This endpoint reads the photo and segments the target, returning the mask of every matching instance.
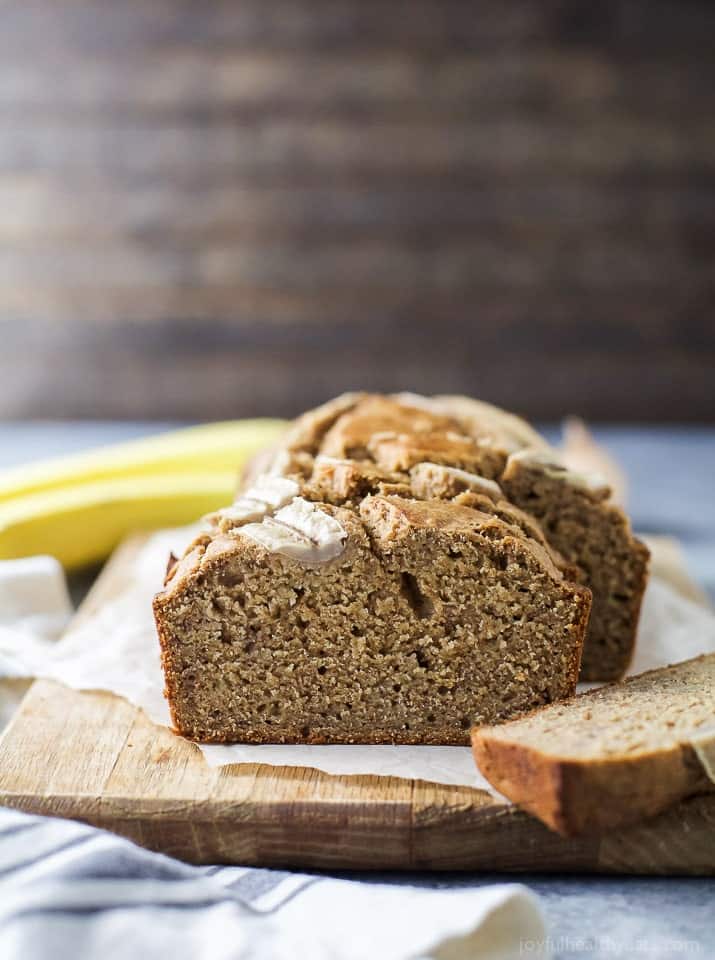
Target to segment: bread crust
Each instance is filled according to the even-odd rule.
[[[553,830],[565,836],[578,836],[590,832],[597,833],[638,822],[661,812],[680,800],[699,793],[715,791],[715,784],[708,778],[694,749],[685,739],[665,747],[599,758],[587,757],[581,760],[559,754],[557,746],[550,752],[517,740],[519,723],[546,715],[551,708],[541,706],[516,722],[476,728],[472,731],[472,745],[475,762],[484,776],[499,792],[535,816]],[[629,680],[656,679],[675,668],[669,667],[649,671]],[[602,691],[595,690],[575,698],[581,704]],[[627,689],[628,681],[610,688]],[[706,657],[699,657],[687,663],[697,663]],[[568,701],[561,707],[568,712]]]
[[[656,815],[685,797],[715,789],[704,776],[693,749],[682,744],[662,754],[655,753],[645,757],[612,759],[588,763],[549,757],[531,748],[503,741],[492,735],[476,733],[473,738],[473,753],[479,770],[497,790],[561,835],[570,837],[622,827]]]

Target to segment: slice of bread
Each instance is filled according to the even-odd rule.
[[[715,653],[642,674],[589,692],[562,703],[535,710],[526,717],[497,726],[475,728],[471,736],[477,766],[495,788],[560,833],[570,836],[622,826],[656,814],[674,803],[693,794],[715,790]]]

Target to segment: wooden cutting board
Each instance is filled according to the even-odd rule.
[[[152,724],[139,709],[107,693],[79,693],[47,680],[34,682],[0,742],[0,803],[32,812],[78,819],[121,834],[146,847],[195,863],[237,863],[272,867],[513,871],[556,871],[659,874],[715,874],[715,795],[696,797],[641,825],[596,837],[568,840],[556,836],[532,817],[478,789],[403,779],[371,776],[332,776],[310,769],[247,765],[211,769],[195,746]],[[77,616],[84,616],[119,593],[140,543],[136,540],[123,546],[104,570]]]

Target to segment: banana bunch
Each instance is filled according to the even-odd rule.
[[[53,554],[69,571],[102,560],[131,532],[187,524],[233,500],[240,468],[254,453],[276,441],[286,426],[282,421],[263,419],[210,424],[176,431],[0,472],[0,560],[39,554]]]

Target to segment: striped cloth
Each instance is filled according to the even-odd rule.
[[[505,959],[521,955],[524,944],[544,943],[545,931],[537,901],[529,891],[516,883],[453,891],[350,881],[269,870],[219,866],[193,867],[145,850],[124,839],[79,823],[0,810],[0,957],[4,960],[149,960],[242,960],[248,958],[331,960],[486,957]]]

